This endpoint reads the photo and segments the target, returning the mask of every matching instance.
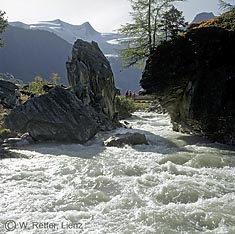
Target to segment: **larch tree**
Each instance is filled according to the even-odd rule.
[[[132,9],[132,11],[130,14],[133,22],[120,26],[119,33],[126,35],[126,39],[121,43],[125,44],[125,49],[121,50],[120,53],[123,60],[125,66],[132,66],[144,61],[150,54],[153,49],[158,45],[162,38],[162,32],[159,26],[162,15],[171,5],[176,0],[130,0]],[[185,1],[183,0],[177,0],[180,1]]]

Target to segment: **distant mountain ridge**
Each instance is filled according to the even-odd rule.
[[[24,31],[28,35],[37,33],[39,38],[43,35],[42,31],[49,33],[48,36],[54,34],[53,39],[56,36],[63,39],[70,49],[66,50],[65,54],[59,58],[54,58],[57,60],[63,59],[64,63],[53,70],[61,75],[63,82],[67,81],[67,73],[64,65],[71,53],[72,46],[76,39],[80,39],[91,42],[92,41],[96,41],[103,52],[110,62],[115,78],[116,86],[121,89],[123,94],[127,89],[134,91],[138,91],[140,88],[139,81],[141,77],[142,70],[135,68],[124,69],[121,60],[118,56],[118,50],[124,47],[118,42],[125,36],[115,33],[99,33],[91,26],[89,22],[86,22],[80,25],[73,25],[62,21],[58,19],[50,21],[42,21],[36,24],[27,24],[20,22],[10,22],[10,26],[6,33],[2,36],[5,37],[5,47],[0,50],[0,63],[2,59],[4,64],[0,64],[0,73],[8,72],[13,74],[17,78],[27,82],[33,79],[34,76],[40,74],[45,77],[49,77],[49,68],[50,62],[43,56],[47,56],[47,53],[54,54],[54,48],[52,52],[49,44],[44,43],[44,48],[41,48],[41,44],[40,40],[35,42],[31,41],[27,45],[23,43],[27,38],[18,37],[18,33],[22,34]],[[32,65],[32,69],[27,65],[34,61],[35,56],[41,56],[39,64],[41,70],[39,74],[38,69],[32,71],[36,68]],[[13,38],[18,38],[23,41],[18,41],[21,45],[20,47],[8,42],[13,40]],[[21,61],[20,56],[25,53],[31,58],[24,56],[24,62]],[[36,48],[40,48],[39,54],[37,55]],[[60,51],[60,46],[56,48]],[[20,61],[15,61],[17,57]],[[28,58],[29,62],[25,62]],[[29,49],[33,47],[33,50]]]
[[[102,50],[104,54],[108,54],[110,55],[112,54],[117,55],[117,53],[116,49],[118,49],[121,47],[117,42],[115,45],[109,42],[115,39],[118,40],[124,37],[122,36],[124,35],[114,33],[104,34],[100,33],[93,28],[89,22],[86,22],[80,25],[73,25],[65,22],[59,19],[55,19],[57,20],[47,21],[41,21],[35,24],[25,24],[21,22],[10,22],[9,24],[15,27],[18,27],[26,29],[39,30],[43,30],[51,32],[62,38],[68,42],[68,43],[73,44],[76,40],[77,39],[81,39],[88,42],[95,41],[98,43]]]
[[[100,33],[95,30],[90,24],[89,22],[86,22],[80,25],[74,25],[64,22],[59,19],[55,19],[57,20],[47,21],[40,21],[39,23],[35,24],[25,24],[21,22],[10,22],[10,25],[17,27],[21,27],[27,29],[36,29],[48,31],[52,32],[61,37],[67,41],[71,44],[73,44],[75,40],[79,37],[81,39],[86,41],[90,41],[96,38],[96,36],[99,41],[101,37]]]
[[[53,73],[58,73],[61,78],[61,82],[67,85],[67,75],[65,63],[71,53],[72,45],[67,42],[53,33],[41,30],[29,30],[22,28],[18,27],[8,26],[7,30],[3,34],[4,43],[4,47],[0,49],[0,73],[9,73],[13,75],[17,79],[19,79],[27,83],[33,80],[35,76],[41,76],[46,79],[49,79]]]

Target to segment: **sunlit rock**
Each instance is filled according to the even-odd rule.
[[[113,74],[109,62],[104,55],[95,41],[90,43],[79,39],[75,42],[72,53],[72,58],[65,64],[67,65],[68,79],[70,84],[73,88],[78,98],[82,100],[85,105],[90,105],[94,107],[98,112],[102,112],[106,115],[112,120],[115,116],[115,96],[117,91],[115,87]]]
[[[116,135],[109,138],[105,141],[104,140],[104,145],[107,146],[121,147],[125,145],[138,145],[143,144],[148,145],[148,143],[145,135],[140,133],[128,133],[124,134],[116,134]]]

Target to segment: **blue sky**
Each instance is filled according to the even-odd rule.
[[[25,23],[35,23],[39,21],[58,19],[77,25],[84,23],[84,22],[89,21],[96,30],[102,32],[111,32],[130,20],[129,13],[131,9],[129,0],[0,0],[0,9],[5,11],[9,21],[21,21]],[[204,12],[212,12],[216,15],[219,14],[218,0],[188,0],[183,3],[177,3],[177,8],[183,12],[187,21],[191,21],[197,13]],[[233,0],[229,1],[233,3]]]

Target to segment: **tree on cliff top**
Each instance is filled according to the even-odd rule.
[[[5,12],[2,12],[0,9],[0,34],[2,34],[5,30],[8,24],[7,20],[4,18],[5,14]],[[1,43],[2,39],[0,36],[0,38],[0,47],[4,46],[3,45],[2,41]]]
[[[127,36],[127,39],[123,43],[127,45],[126,49],[121,50],[121,55],[125,66],[131,66],[145,60],[145,58],[149,56],[150,52],[158,45],[162,38],[162,32],[159,26],[163,13],[170,7],[175,0],[130,0],[132,9],[131,15],[133,22],[121,26],[119,32]],[[179,1],[185,1],[183,0],[176,0]]]
[[[182,11],[180,11],[172,5],[168,11],[164,12],[162,17],[160,25],[165,34],[165,38],[167,41],[168,37],[169,37],[173,38],[177,36],[179,32],[183,31],[186,26],[187,26],[187,22],[186,22]]]

